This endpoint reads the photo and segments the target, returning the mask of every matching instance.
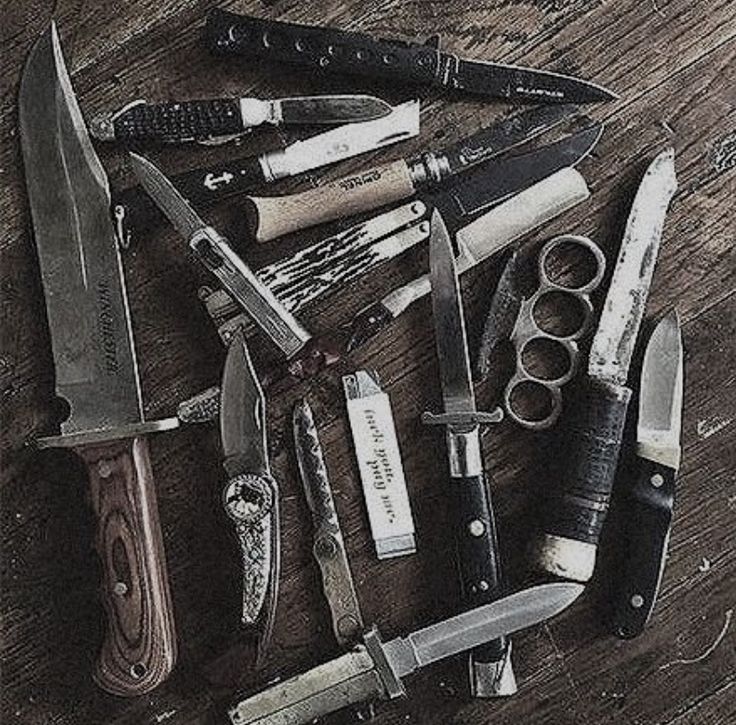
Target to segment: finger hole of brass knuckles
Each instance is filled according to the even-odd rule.
[[[560,341],[550,337],[542,336],[532,338],[526,341],[519,354],[519,362],[524,373],[529,377],[534,378],[542,384],[551,385],[559,385],[564,383],[569,377],[574,364],[573,353]]]
[[[533,320],[540,330],[549,335],[560,338],[575,339],[582,335],[588,323],[589,312],[583,299],[570,293],[555,290],[541,294],[534,304],[531,314]]]
[[[559,237],[548,243],[540,254],[539,267],[542,280],[572,292],[589,292],[596,288],[600,282],[604,271],[605,263],[602,253],[589,239],[581,237]]]
[[[557,414],[553,389],[542,383],[528,380],[524,380],[514,385],[507,393],[506,406],[509,415],[521,425],[530,428],[544,428],[553,422]]]

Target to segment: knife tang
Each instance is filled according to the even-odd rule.
[[[294,231],[361,213],[389,203],[411,197],[416,191],[414,180],[407,162],[403,159],[370,169],[303,192],[275,197],[246,197],[246,220],[251,237],[259,242],[269,241]]]
[[[153,477],[146,438],[136,437],[74,447],[87,464],[92,504],[98,519],[96,546],[103,568],[102,600],[107,616],[107,630],[94,675],[97,683],[106,691],[121,696],[136,696],[148,692],[163,682],[174,667],[177,651],[173,612]]]
[[[575,401],[569,423],[566,461],[563,483],[546,509],[545,533],[539,545],[537,554],[539,565],[548,572],[577,581],[586,582],[592,576],[599,536],[608,510],[610,496],[615,476],[631,392],[629,388],[599,378],[585,377],[576,394],[570,397]]]
[[[642,458],[638,458],[638,470],[635,479],[626,496],[622,540],[625,544],[625,550],[614,581],[611,620],[612,631],[621,638],[634,638],[642,632],[652,613],[663,574],[674,505],[676,471],[668,466]]]
[[[241,134],[246,130],[239,99],[224,98],[150,104],[143,101],[133,103],[114,114],[102,114],[91,121],[89,130],[92,136],[101,140],[115,140],[126,145],[133,145],[143,142],[177,143],[192,141],[205,141],[230,137]]]

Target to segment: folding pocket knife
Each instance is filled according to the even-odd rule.
[[[280,564],[278,486],[271,474],[267,451],[265,407],[264,395],[248,352],[243,331],[239,330],[233,334],[228,350],[223,375],[220,408],[220,428],[224,460],[223,465],[228,476],[223,492],[223,505],[228,516],[233,522],[242,557],[242,623],[247,626],[258,625],[260,630],[259,652],[263,651],[270,636],[277,600]]]

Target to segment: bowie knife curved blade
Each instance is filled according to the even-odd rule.
[[[237,703],[229,712],[232,725],[303,725],[345,707],[372,700],[389,700],[406,696],[403,681],[405,677],[433,663],[480,646],[487,642],[534,625],[556,615],[572,604],[584,590],[581,585],[569,583],[551,583],[532,587],[405,635],[384,643],[375,627],[366,632],[361,643],[350,652],[269,688]]]
[[[177,426],[177,420],[151,421],[143,420],[141,391],[122,266],[109,213],[110,196],[107,177],[91,145],[65,65],[55,26],[53,22],[33,47],[23,71],[19,99],[20,130],[27,185],[53,351],[56,395],[67,403],[68,415],[61,425],[61,435],[38,440],[38,445],[71,447],[86,461],[93,505],[98,519],[96,545],[103,567],[102,601],[107,614],[107,629],[94,677],[103,690],[128,697],[149,692],[167,678],[175,663],[177,650],[173,613],[154,484],[145,434]]]
[[[102,113],[90,122],[90,131],[93,137],[106,141],[114,140],[127,145],[134,145],[142,142],[175,143],[194,141],[205,143],[216,143],[231,140],[262,124],[277,125],[329,125],[372,120],[390,114],[391,106],[380,99],[364,95],[327,95],[266,100],[255,98],[225,98],[149,104],[142,100],[127,105],[115,113]]]
[[[436,210],[432,216],[430,242],[430,267],[431,293],[437,351],[444,411],[439,414],[423,413],[422,420],[425,424],[445,425],[450,477],[451,497],[455,510],[454,530],[457,560],[463,597],[467,606],[473,607],[498,599],[503,589],[495,519],[481,453],[480,425],[498,422],[503,418],[500,408],[488,413],[477,412],[471,377],[465,322],[454,255],[448,232],[440,215]],[[490,697],[513,694],[517,690],[511,662],[511,643],[502,637],[472,652],[470,658],[470,678],[472,695],[476,697]]]
[[[241,553],[242,573],[242,623],[247,626],[260,625],[259,652],[264,651],[270,637],[277,602],[280,566],[280,544],[278,486],[271,473],[267,451],[265,397],[251,360],[242,329],[232,335],[228,349],[222,379],[220,413],[220,430],[224,460],[223,465],[229,478],[223,490],[223,503],[226,513],[233,522]]]
[[[236,55],[282,63],[293,63],[324,72],[356,74],[402,82],[424,84],[479,96],[499,98],[517,102],[546,103],[582,103],[617,99],[614,93],[594,83],[558,73],[502,64],[468,60],[440,50],[437,43],[422,44],[374,38],[366,34],[323,27],[310,26],[245,16],[214,8],[208,14],[204,31],[204,41],[210,51],[222,55]]]
[[[632,481],[619,480],[623,495],[622,564],[616,570],[612,584],[613,602],[611,624],[614,633],[621,638],[633,638],[643,631],[653,611],[663,574],[671,526],[675,494],[675,479],[680,462],[680,441],[683,391],[683,350],[678,314],[674,311],[661,320],[652,334],[646,349],[640,380],[636,459],[637,469]]]
[[[634,200],[597,330],[592,342],[587,373],[578,391],[568,424],[568,455],[564,481],[554,493],[545,511],[544,534],[534,547],[533,555],[538,566],[551,574],[584,582],[592,576],[596,558],[598,541],[607,513],[620,450],[631,392],[626,383],[660,245],[666,213],[677,187],[673,148],[658,154],[645,172]]]

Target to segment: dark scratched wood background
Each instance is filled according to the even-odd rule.
[[[283,491],[283,579],[274,639],[263,669],[253,670],[251,642],[237,632],[238,598],[237,559],[219,503],[223,477],[214,427],[192,427],[157,436],[151,446],[180,644],[180,662],[172,678],[152,695],[128,701],[105,695],[89,679],[102,634],[97,561],[91,546],[94,525],[85,501],[85,469],[68,451],[32,452],[23,444],[52,425],[53,369],[18,142],[16,100],[21,67],[34,39],[55,16],[81,108],[87,116],[143,96],[151,100],[249,92],[275,95],[360,90],[402,101],[413,90],[346,78],[323,79],[295,69],[213,59],[200,47],[198,33],[210,0],[131,0],[120,3],[26,0],[3,3],[2,20],[0,209],[2,218],[0,383],[2,391],[2,722],[6,725],[56,725],[225,723],[224,710],[235,694],[304,669],[337,654],[310,551],[310,525],[290,447],[289,416],[294,399],[306,394],[315,408],[364,614],[391,636],[452,614],[458,604],[447,518],[448,492],[441,434],[420,424],[419,413],[439,401],[429,300],[424,300],[337,369],[268,401],[272,461]],[[471,702],[461,658],[432,668],[411,681],[408,701],[380,706],[378,725],[542,725],[723,725],[736,723],[736,387],[736,182],[736,3],[731,0],[507,0],[467,3],[456,0],[331,0],[320,2],[238,0],[221,4],[228,9],[403,38],[440,33],[447,48],[471,57],[515,62],[578,74],[619,91],[621,100],[588,109],[608,126],[595,154],[581,166],[593,198],[535,235],[536,242],[560,232],[589,234],[614,258],[638,181],[649,159],[666,144],[674,144],[680,189],[669,214],[648,307],[652,319],[676,304],[684,324],[686,379],[682,464],[670,554],[658,607],[646,633],[633,643],[611,638],[601,620],[606,565],[617,545],[614,526],[609,528],[598,574],[584,598],[559,618],[515,637],[515,664],[521,690],[512,700]],[[178,401],[219,380],[224,350],[197,300],[197,288],[207,280],[172,229],[162,226],[136,242],[125,263],[148,417],[171,415]],[[372,552],[341,391],[340,374],[366,366],[375,367],[390,392],[417,526],[417,555],[379,563]],[[504,423],[486,434],[485,443],[510,583],[515,588],[533,579],[524,559],[539,502],[556,477],[563,429],[535,435]],[[503,103],[453,99],[422,88],[422,137],[319,175],[323,178],[453,140],[509,110]],[[312,330],[324,331],[423,268],[425,257],[412,252],[302,316]],[[499,272],[498,261],[482,265],[463,279],[471,337],[476,335]],[[172,173],[227,156],[233,149],[187,148],[151,154]],[[256,266],[329,232],[325,229],[243,254]],[[114,189],[131,182],[123,153],[99,148]],[[266,134],[247,140],[239,154],[280,140]],[[226,224],[236,207],[207,212],[215,224]],[[480,403],[491,406],[494,389],[478,389]],[[258,364],[267,365],[276,358],[266,349]]]

